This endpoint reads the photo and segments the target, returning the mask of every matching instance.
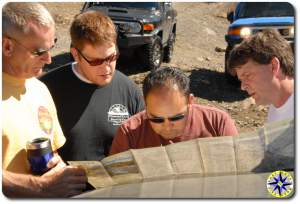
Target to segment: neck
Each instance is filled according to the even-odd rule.
[[[80,69],[78,65],[78,63],[74,63],[76,64],[73,64],[73,71],[76,76],[82,81],[87,83],[92,84],[92,82],[85,77]]]
[[[279,108],[285,104],[289,98],[294,92],[294,79],[289,77],[285,78],[287,79],[282,80],[280,85],[279,88],[277,96],[277,100],[276,101],[273,105],[277,108]]]
[[[83,74],[80,68],[79,67],[78,62],[74,64],[74,68],[76,72],[82,76],[83,76]]]
[[[18,78],[18,74],[16,73],[12,67],[13,66],[9,63],[7,62],[10,60],[5,60],[4,58],[3,62],[2,71],[3,72],[11,76]]]

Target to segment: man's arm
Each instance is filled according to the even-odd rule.
[[[133,97],[131,97],[131,99],[133,110],[131,110],[133,114],[133,115],[144,110],[145,108],[144,98],[142,93],[141,88],[140,88],[133,82],[132,81],[132,86],[131,90],[133,91]]]
[[[221,129],[220,132],[221,130],[220,136],[238,136],[238,134],[239,134],[234,121],[227,112],[226,114],[224,114],[222,121]]]
[[[41,193],[41,188],[40,184],[41,182],[39,177],[31,176],[33,175],[18,174],[3,170],[2,175],[2,189],[5,196],[10,197],[44,197]]]
[[[55,156],[51,161],[49,161],[48,165],[53,167],[46,173],[41,176],[37,176],[29,175],[14,173],[4,170],[3,171],[2,176],[3,184],[2,189],[4,194],[8,197],[57,197],[67,197],[76,195],[82,192],[85,187],[87,180],[85,170],[79,167],[69,166],[62,165],[62,161],[59,156]]]
[[[116,135],[114,137],[110,151],[109,155],[111,155],[126,151],[130,149],[129,141],[128,140],[128,135],[127,137],[125,129],[122,124],[118,129]]]

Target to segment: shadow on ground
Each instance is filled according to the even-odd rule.
[[[131,58],[123,57],[121,56],[118,61],[117,64],[117,69],[123,73],[128,76],[137,74],[145,72],[149,70],[148,68],[143,65],[140,61],[141,60],[137,60],[135,56],[129,57]]]
[[[224,101],[225,102],[230,102],[239,101],[243,100],[249,96],[245,91],[243,91],[237,86],[230,84],[226,79],[224,73],[215,71],[209,70],[205,68],[193,68],[190,75],[190,81],[191,79],[190,87],[191,91],[194,95],[194,96],[209,100],[212,100],[220,102]]]

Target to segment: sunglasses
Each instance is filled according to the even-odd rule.
[[[118,50],[115,51],[117,52],[109,56],[104,59],[99,59],[93,60],[91,61],[86,58],[79,49],[75,48],[78,52],[85,60],[85,61],[89,63],[90,66],[98,66],[103,64],[104,63],[108,64],[112,62],[117,60],[119,56],[119,54]]]
[[[166,119],[170,121],[171,122],[175,122],[181,120],[185,117],[185,114],[183,113],[181,114],[180,114],[170,117],[167,118],[159,117],[148,118],[148,120],[154,123],[163,123]]]
[[[54,48],[56,43],[57,43],[57,38],[54,39],[54,45],[48,49],[38,48],[37,49],[33,51],[28,48],[21,43],[15,39],[10,37],[7,37],[10,39],[14,41],[19,45],[25,49],[33,55],[36,56],[40,56],[44,55],[44,54],[49,52]]]

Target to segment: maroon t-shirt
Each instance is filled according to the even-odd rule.
[[[234,136],[238,135],[238,133],[234,122],[228,114],[228,113],[216,108],[197,104],[192,104],[190,108],[186,125],[183,135],[176,138],[172,140],[165,140],[159,135],[155,133],[147,119],[146,113],[147,112],[143,111],[131,117],[125,121],[123,123],[118,129],[113,141],[110,152],[110,155],[125,151],[131,149],[137,149],[149,147],[154,147],[182,141],[185,141],[197,138],[220,136]]]

